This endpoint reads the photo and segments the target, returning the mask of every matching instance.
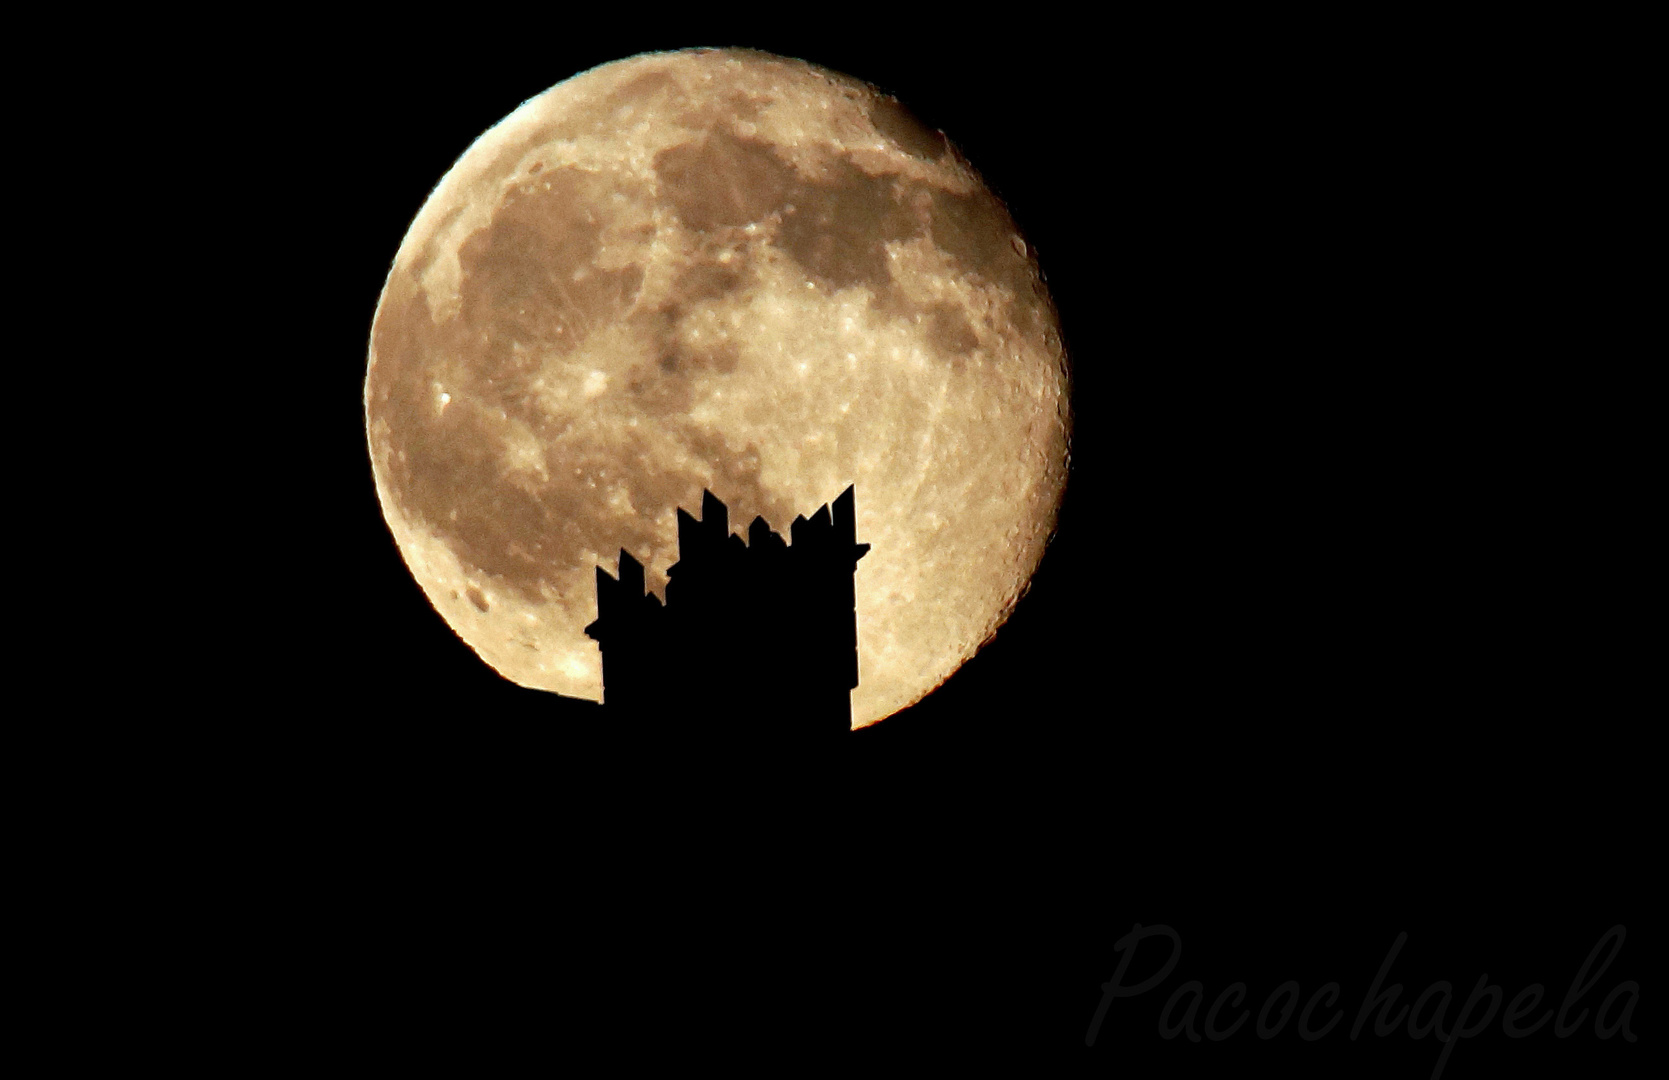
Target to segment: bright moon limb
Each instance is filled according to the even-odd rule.
[[[1068,465],[1068,367],[1053,306],[1011,217],[949,143],[871,86],[802,62],[749,51],[696,50],[623,59],[575,76],[527,102],[476,141],[437,185],[401,243],[375,315],[365,390],[368,441],[382,510],[408,567],[446,623],[494,669],[520,685],[600,700],[600,653],[582,629],[596,616],[593,569],[631,551],[658,592],[677,553],[675,513],[711,490],[742,526],[761,514],[777,531],[856,484],[857,539],[872,546],[855,577],[861,683],[851,695],[855,727],[878,721],[926,696],[995,633],[1023,591],[1052,534]]]

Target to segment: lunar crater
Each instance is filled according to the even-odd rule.
[[[905,106],[894,97],[883,96],[876,99],[869,108],[868,116],[877,131],[891,139],[904,151],[915,156],[935,161],[945,156],[949,149],[948,142],[941,132],[926,126]]]

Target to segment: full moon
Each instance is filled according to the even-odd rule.
[[[677,560],[676,509],[698,512],[704,488],[726,503],[737,532],[760,515],[779,533],[855,483],[858,541],[872,546],[855,571],[860,681],[852,696],[854,727],[874,723],[922,699],[990,639],[1013,610],[1052,536],[1068,469],[1069,365],[1037,260],[1007,211],[953,145],[875,87],[801,61],[741,50],[693,50],[633,57],[579,74],[528,101],[480,137],[439,181],[401,243],[375,313],[365,388],[367,435],[381,509],[406,564],[443,620],[489,665],[516,684],[600,701],[601,654],[582,629],[596,617],[594,567],[614,571],[621,548],[643,563],[649,588],[664,596],[667,567]],[[735,670],[719,674],[747,705],[748,630],[736,627]]]

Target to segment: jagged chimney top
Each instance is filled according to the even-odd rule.
[[[679,551],[680,559],[695,559],[703,548],[701,523],[680,506],[676,512]]]
[[[845,543],[855,540],[855,506],[854,485],[849,485],[832,503],[832,518],[837,538]]]
[[[717,533],[728,533],[728,511],[726,505],[715,497],[710,491],[704,489],[702,504],[702,524],[710,531]]]
[[[641,563],[622,548],[619,559],[619,578],[624,594],[629,597],[641,597],[644,592],[644,569]]]

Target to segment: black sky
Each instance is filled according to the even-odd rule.
[[[1281,981],[1342,982],[1346,1028],[1393,938],[1406,929],[1404,1003],[1435,979],[1543,982],[1554,1007],[1603,931],[1624,922],[1629,941],[1587,1005],[1636,972],[1648,926],[1639,708],[1628,680],[1648,655],[1633,625],[1638,499],[1605,463],[1635,457],[1642,437],[1620,412],[1614,367],[1638,356],[1621,316],[1635,300],[1613,254],[1608,181],[1629,141],[1595,119],[1633,83],[1492,39],[1420,34],[1404,49],[1353,31],[1267,26],[883,27],[843,34],[715,22],[579,35],[555,25],[289,31],[248,70],[231,51],[216,79],[247,88],[261,135],[227,150],[272,181],[250,261],[283,268],[261,302],[303,389],[283,447],[299,570],[278,615],[276,686],[246,699],[289,763],[344,916],[327,924],[357,942],[349,967],[377,1002],[365,1025],[394,1045],[476,1007],[555,1054],[601,1024],[617,1039],[784,1041],[809,1054],[853,1028],[946,1053],[996,1039],[1103,1071],[1135,1056],[1190,1075],[1281,1059],[1295,1076],[1389,1060],[1425,1076],[1438,1047],[1408,1039],[1165,1041],[1154,1033],[1160,1006],[1181,981],[1248,982],[1254,1011]],[[1039,250],[1075,363],[1074,465],[1060,532],[1023,603],[993,643],[924,703],[854,738],[840,767],[800,786],[764,762],[729,762],[676,776],[586,748],[596,710],[509,685],[473,656],[426,603],[382,524],[365,449],[360,395],[369,327],[388,263],[427,192],[472,140],[526,98],[581,70],[652,48],[753,45],[877,82],[959,143]],[[1120,937],[1136,922],[1175,926],[1186,945],[1177,973],[1149,995],[1116,1004],[1095,1051],[1081,1044]],[[1639,1051],[1618,1039],[1502,1039],[1498,1021],[1444,1075],[1479,1075],[1558,1057],[1620,1073]]]

